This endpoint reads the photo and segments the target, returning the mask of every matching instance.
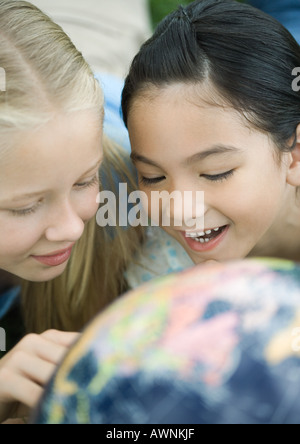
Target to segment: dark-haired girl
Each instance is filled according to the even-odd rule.
[[[230,0],[201,0],[170,14],[158,27],[153,37],[145,43],[133,61],[124,89],[122,103],[124,120],[129,130],[132,148],[132,158],[138,170],[140,189],[146,192],[151,203],[151,191],[205,191],[205,226],[203,231],[194,230],[184,224],[180,226],[162,227],[169,237],[178,242],[195,264],[211,260],[221,261],[242,258],[253,255],[283,257],[300,261],[300,206],[297,189],[300,184],[300,97],[295,68],[300,67],[300,47],[290,33],[275,19],[249,5]],[[172,207],[171,214],[173,220],[178,220],[177,208]]]

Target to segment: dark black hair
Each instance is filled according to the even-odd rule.
[[[185,8],[181,7],[163,20],[152,37],[142,47],[134,59],[125,83],[122,98],[122,109],[124,121],[127,127],[128,115],[134,98],[150,86],[160,88],[179,82],[196,84],[208,79],[222,98],[247,118],[254,127],[270,134],[273,140],[282,151],[291,150],[294,146],[294,139],[297,126],[300,122],[300,92],[292,88],[293,77],[292,72],[295,67],[300,67],[300,47],[293,37],[277,20],[253,7],[233,0],[200,0],[192,3]]]

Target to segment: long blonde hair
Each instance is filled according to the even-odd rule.
[[[102,117],[104,100],[102,91],[89,66],[62,29],[36,7],[25,1],[0,0],[0,65],[6,72],[6,91],[0,94],[0,153],[9,149],[14,132],[24,129],[33,129],[50,121],[57,112],[69,113],[81,110],[94,110],[99,113],[99,124]],[[87,225],[84,233],[74,250],[66,270],[61,276],[51,282],[39,283],[24,282],[22,289],[22,297],[25,323],[27,331],[39,333],[50,328],[65,330],[79,330],[100,310],[126,290],[126,284],[123,278],[123,273],[134,252],[138,248],[143,235],[141,230],[131,228],[124,230],[116,227],[113,236],[104,229],[97,226],[93,219]],[[105,139],[104,144],[105,160],[102,168],[110,179],[110,189],[114,189],[114,178],[110,171],[115,170],[121,180],[129,182],[131,189],[135,189],[135,183],[127,168],[125,156],[113,143]]]

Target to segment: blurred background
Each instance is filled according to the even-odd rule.
[[[149,0],[150,2],[150,11],[151,11],[153,27],[155,28],[160,21],[168,14],[174,10],[180,5],[185,6],[192,2],[192,0]]]
[[[180,5],[185,6],[192,2],[194,0],[149,0],[153,26],[155,28],[160,21],[168,14],[174,10]],[[243,0],[238,0],[241,1]]]

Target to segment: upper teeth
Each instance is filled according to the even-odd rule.
[[[193,233],[187,232],[185,234],[187,238],[195,238],[207,235],[209,235],[214,231],[216,232],[220,230],[221,227],[219,227],[212,230],[208,230],[206,231]]]

